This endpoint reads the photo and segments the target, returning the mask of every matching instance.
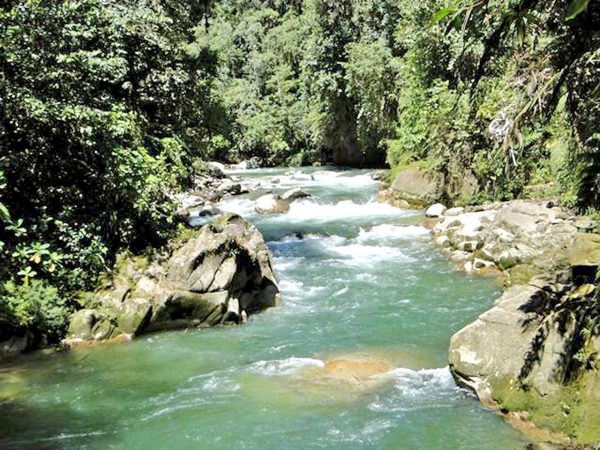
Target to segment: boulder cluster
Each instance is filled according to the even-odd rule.
[[[437,217],[440,221],[432,228],[436,244],[446,252],[452,260],[463,265],[467,271],[490,272],[495,269],[504,272],[508,277],[509,283],[514,284],[526,282],[534,275],[548,272],[568,266],[566,249],[570,249],[579,234],[588,232],[592,225],[591,221],[571,214],[566,210],[548,203],[518,200],[510,202],[488,204],[476,207],[446,209],[439,205],[435,205],[428,209],[427,214],[431,217]]]

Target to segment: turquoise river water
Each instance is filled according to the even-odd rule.
[[[132,342],[79,349],[51,356],[33,355],[0,369],[0,449],[313,449],[523,449],[528,442],[499,417],[481,406],[472,395],[456,387],[447,368],[446,356],[450,336],[491,306],[499,291],[492,281],[468,276],[456,270],[436,252],[418,214],[374,202],[378,187],[366,171],[299,170],[292,173],[276,169],[243,172],[239,174],[277,192],[299,186],[313,195],[312,199],[295,201],[288,213],[271,216],[257,216],[251,198],[237,198],[221,203],[221,208],[243,214],[260,228],[272,251],[284,305],[254,316],[243,326],[161,333],[143,337]],[[370,383],[349,383],[316,375],[331,358],[366,358],[396,367]]]

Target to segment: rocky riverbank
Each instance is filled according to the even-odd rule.
[[[102,276],[98,290],[94,293],[81,294],[84,307],[69,317],[68,334],[62,343],[68,347],[84,343],[125,340],[146,332],[191,326],[205,326],[244,321],[250,313],[278,304],[278,291],[271,265],[269,252],[260,233],[254,226],[240,217],[228,214],[216,217],[223,213],[216,207],[216,203],[226,197],[248,193],[257,187],[226,170],[244,170],[256,167],[257,161],[246,161],[235,167],[229,167],[210,161],[203,170],[195,175],[190,190],[180,193],[166,193],[177,209],[176,217],[186,223],[199,216],[212,216],[212,225],[186,232],[184,241],[175,251],[173,243],[161,249],[154,249],[151,255],[135,256],[125,253],[119,257],[113,272]],[[29,330],[21,330],[0,343],[0,361],[12,359],[21,353],[48,346],[46,339],[34,336]]]
[[[590,445],[600,443],[600,417],[597,406],[600,399],[600,362],[597,357],[600,350],[600,306],[596,274],[600,264],[600,235],[591,233],[593,223],[549,202],[513,201],[466,208],[446,208],[438,203],[427,210],[428,220],[433,220],[432,232],[436,245],[453,261],[470,273],[499,276],[506,289],[493,308],[453,336],[450,344],[449,357],[450,368],[458,384],[473,391],[484,404],[499,410],[522,428],[531,430],[529,424],[548,432],[536,436],[568,445]]]

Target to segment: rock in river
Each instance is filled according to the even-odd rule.
[[[292,202],[298,199],[311,197],[311,195],[303,190],[299,188],[295,188],[287,191],[283,194],[281,196],[282,199],[288,201],[288,202]]]
[[[255,208],[256,212],[262,214],[283,213],[289,211],[289,201],[284,199],[277,195],[272,194],[268,194],[260,197],[256,201]]]
[[[166,258],[155,258],[121,256],[116,271],[95,294],[90,303],[91,307],[76,312],[71,318],[66,345],[72,345],[87,341],[102,341],[125,335],[131,337],[150,331],[226,323],[238,323],[247,315],[279,304],[279,294],[269,251],[259,231],[243,218],[232,214],[225,214],[216,218],[213,223],[204,226],[192,238]]]

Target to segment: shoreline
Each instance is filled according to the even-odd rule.
[[[491,313],[510,296],[508,292],[533,287],[546,289],[540,281],[547,274],[572,273],[576,268],[591,267],[598,262],[576,252],[586,251],[586,243],[592,239],[591,226],[588,218],[575,215],[546,201],[515,200],[507,202],[498,202],[464,208],[447,208],[435,205],[442,213],[436,217],[425,216],[421,224],[431,230],[431,239],[442,256],[467,274],[495,279],[503,291],[492,308],[466,327],[455,334],[450,343],[449,364],[456,384],[473,392],[482,405],[500,415],[514,428],[538,444],[560,445],[569,448],[582,448],[577,439],[560,430],[538,425],[531,417],[532,413],[526,409],[512,410],[505,407],[499,400],[504,400],[495,393],[496,382],[489,382],[484,375],[473,381],[456,368],[457,354],[463,349],[453,341],[470,327],[476,327],[483,317]],[[482,355],[469,349],[464,352],[468,358],[474,358],[473,373],[478,373],[476,369],[486,365],[486,355],[492,366],[494,350]],[[485,326],[481,325],[482,332],[472,331],[468,338],[486,340]],[[572,277],[569,283],[573,286],[570,295],[583,285]],[[397,206],[397,202],[390,202],[388,194],[379,199]],[[498,357],[502,360],[502,350]]]

